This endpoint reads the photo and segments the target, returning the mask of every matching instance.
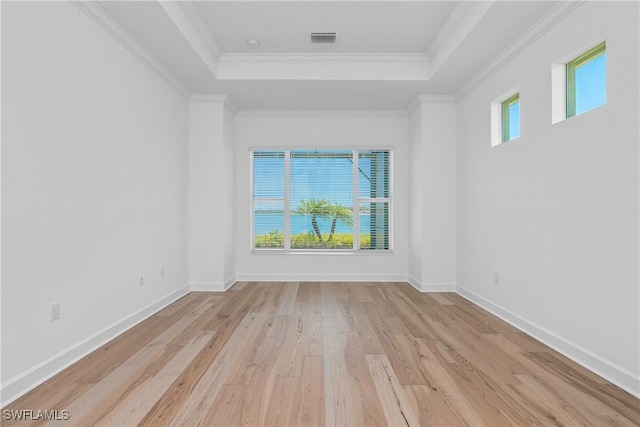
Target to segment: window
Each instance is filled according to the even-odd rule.
[[[285,209],[285,161],[284,152],[255,152],[253,158],[253,206],[254,218],[253,227],[254,243],[256,247],[267,248],[284,248],[284,218],[282,214]]]
[[[493,147],[520,137],[520,94],[519,87],[514,87],[491,102],[491,146]]]
[[[502,102],[502,142],[506,142],[519,137],[520,135],[520,101],[519,92],[508,99]]]
[[[606,42],[603,41],[578,56],[571,55],[553,63],[551,67],[552,95],[552,123],[558,123],[574,116],[578,115],[606,104]]]
[[[587,52],[579,56],[566,64],[566,117],[569,118],[600,106],[606,104],[606,43],[605,41]]]
[[[391,212],[391,152],[386,150],[283,150],[279,151],[255,151],[251,152],[252,166],[252,246],[254,250],[288,251],[342,251],[391,250],[390,222]]]

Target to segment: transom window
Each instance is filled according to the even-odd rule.
[[[606,42],[604,42],[574,59],[566,64],[566,117],[569,118],[598,107],[606,103]]]
[[[521,116],[520,101],[520,92],[518,87],[515,87],[505,93],[491,102],[491,110],[490,114],[491,124],[491,146],[494,147],[515,139],[520,137],[521,131],[520,120]]]
[[[391,249],[390,219],[391,215],[391,150],[360,150],[264,150],[252,152],[252,249],[263,251],[387,251]]]
[[[506,142],[519,137],[520,135],[520,97],[519,92],[502,102],[502,142]]]

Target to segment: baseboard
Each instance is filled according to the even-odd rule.
[[[456,285],[452,283],[422,283],[416,279],[412,276],[408,276],[408,283],[412,285],[416,289],[421,292],[456,292]]]
[[[191,283],[190,287],[192,291],[211,292],[224,292],[230,288],[237,281],[235,275],[222,282],[197,282]]]
[[[411,275],[409,275],[408,278],[408,283],[412,286],[417,290],[421,292],[422,292],[422,285],[419,280],[416,279],[416,278]]]
[[[225,288],[225,291],[232,287],[237,281],[235,275],[234,275],[225,280],[224,286]]]
[[[192,291],[226,291],[237,281],[346,281],[399,282],[406,281],[421,292],[456,292],[460,295],[574,361],[640,399],[640,379],[627,370],[545,329],[458,285],[431,283],[422,284],[412,276],[380,275],[365,276],[360,275],[266,275],[241,274],[237,277],[231,277],[223,283],[194,283],[179,289],[156,301],[128,317],[109,326],[81,342],[68,348],[0,385],[1,407],[4,407],[29,391],[132,327],[146,319],[163,308]]]
[[[553,349],[631,394],[640,398],[640,379],[624,368],[595,354],[544,328],[535,324],[484,298],[458,285],[455,292],[471,302],[479,306]]]
[[[376,282],[406,282],[409,278],[405,275],[381,274],[373,274],[369,275],[365,274],[273,274],[251,273],[237,274],[237,281],[263,281],[286,282]]]
[[[66,349],[8,380],[0,386],[0,395],[2,399],[0,407],[4,407],[15,400],[103,345],[149,317],[168,305],[190,292],[190,286],[185,286],[161,298],[124,319],[117,322],[105,328],[86,339]]]

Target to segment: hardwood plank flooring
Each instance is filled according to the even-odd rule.
[[[325,283],[239,282],[226,293],[192,292],[108,343],[11,404],[3,410],[68,410],[69,420],[3,420],[1,425],[202,426],[320,426],[388,425],[393,426],[547,426],[640,426],[640,400],[620,389],[454,293],[421,294],[406,283]]]

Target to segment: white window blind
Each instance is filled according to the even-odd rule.
[[[285,222],[284,218],[285,206],[285,153],[281,151],[264,151],[253,153],[253,179],[252,183],[253,197],[253,225],[254,247],[259,248],[284,249],[284,242]]]
[[[290,151],[252,151],[252,241],[254,250],[307,251],[325,250],[330,251],[391,250],[390,220],[391,210],[391,154],[389,150],[294,150]]]
[[[359,249],[389,249],[390,184],[390,151],[372,150],[369,151],[360,151],[358,155],[358,201],[360,221],[360,234]]]

